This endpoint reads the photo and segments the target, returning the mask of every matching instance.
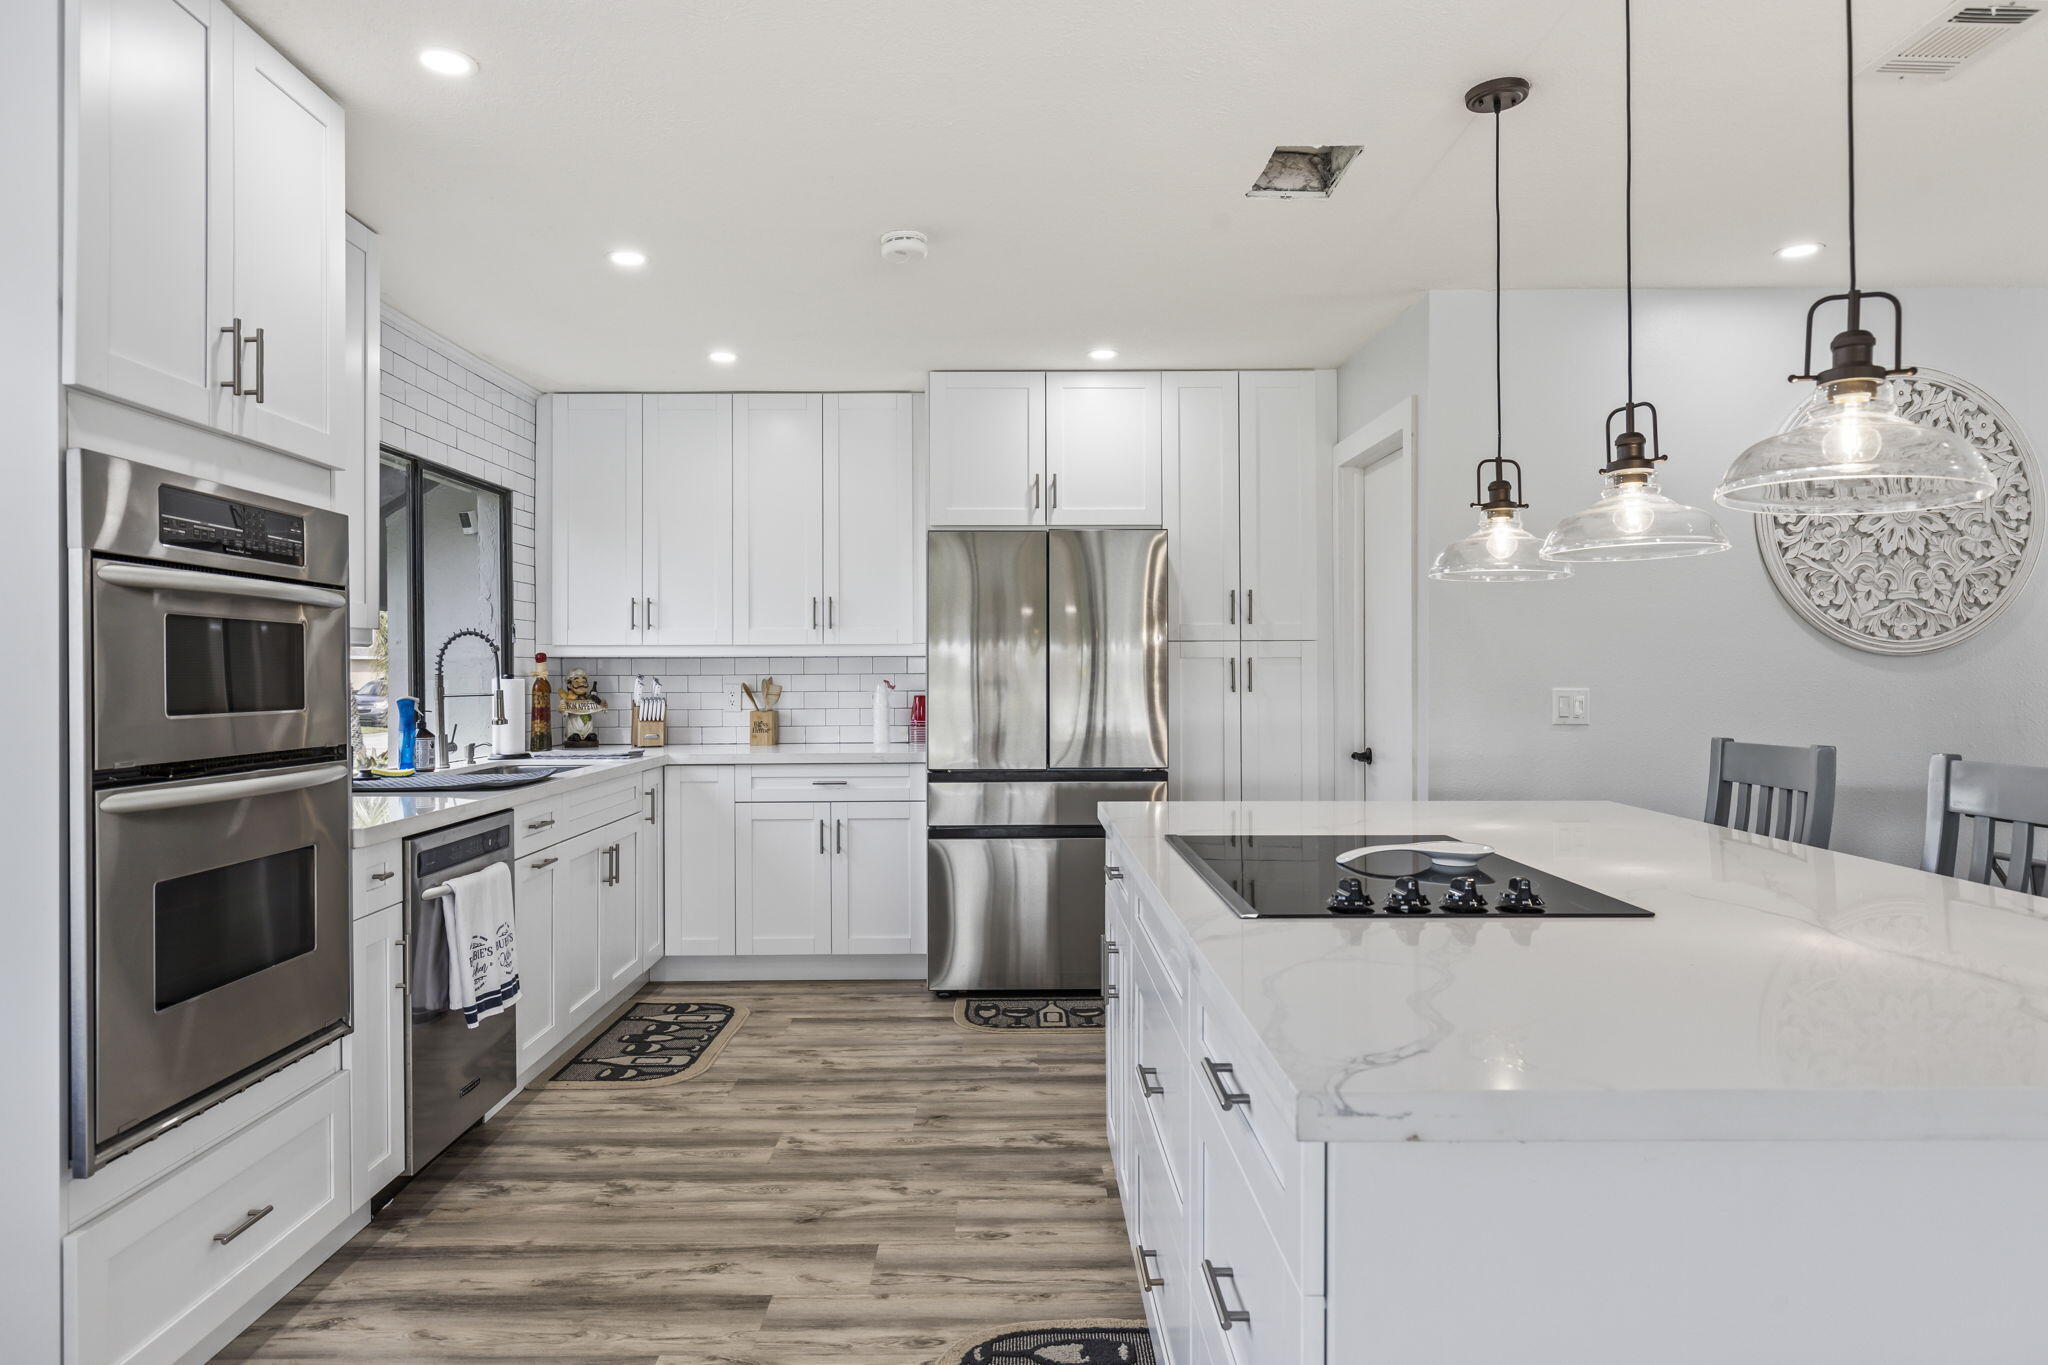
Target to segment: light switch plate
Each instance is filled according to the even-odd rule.
[[[1581,726],[1590,724],[1590,688],[1556,687],[1551,690],[1551,724],[1561,726]]]

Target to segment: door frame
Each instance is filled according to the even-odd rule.
[[[1408,558],[1413,572],[1408,670],[1411,680],[1410,720],[1414,761],[1410,796],[1422,800],[1427,794],[1428,751],[1422,665],[1426,625],[1424,612],[1420,461],[1417,443],[1419,402],[1412,394],[1335,443],[1331,450],[1335,476],[1335,592],[1336,628],[1333,673],[1336,752],[1331,758],[1343,775],[1335,783],[1338,799],[1363,800],[1365,793],[1365,768],[1347,758],[1363,732],[1366,640],[1363,529],[1366,509],[1364,472],[1389,460],[1406,460]]]

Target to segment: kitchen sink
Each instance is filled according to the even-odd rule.
[[[351,784],[357,794],[457,794],[500,791],[544,782],[565,770],[560,765],[505,763],[501,764],[483,764],[403,777],[356,777]]]

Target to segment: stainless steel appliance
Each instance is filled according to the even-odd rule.
[[[928,544],[928,984],[933,991],[1098,989],[1102,901],[1100,801],[1163,799],[1167,760],[1165,645],[1166,534],[1163,530],[1114,528],[1037,531],[934,531]]]
[[[81,1174],[348,1032],[350,999],[346,633],[347,523],[337,514],[90,452],[74,452],[69,468],[74,770],[71,1027],[73,1168]]]
[[[516,1006],[468,1028],[460,1011],[448,1009],[448,950],[441,902],[448,880],[512,859],[512,816],[501,814],[441,829],[405,841],[406,973],[408,1086],[406,1174],[416,1174],[513,1091],[516,1073]]]

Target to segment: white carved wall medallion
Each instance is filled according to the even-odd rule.
[[[2038,538],[2033,512],[2039,473],[2033,453],[2012,418],[1982,390],[1953,375],[1924,370],[1916,376],[1895,379],[1902,415],[1965,436],[1987,460],[2000,481],[1991,499],[1970,506],[1926,512],[1843,516],[1762,515],[1754,518],[1759,549],[1772,582],[1789,606],[1807,623],[1835,640],[1869,652],[1892,655],[1924,653],[1959,643],[1987,625],[2022,589],[2034,565]]]

